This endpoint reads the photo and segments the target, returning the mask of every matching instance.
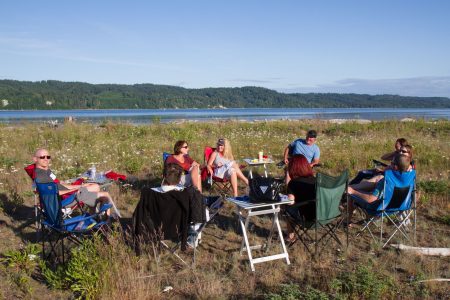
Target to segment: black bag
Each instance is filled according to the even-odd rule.
[[[266,203],[277,202],[281,200],[279,193],[281,186],[282,182],[271,177],[254,177],[249,180],[249,186],[250,190],[249,192],[250,202],[255,203]]]

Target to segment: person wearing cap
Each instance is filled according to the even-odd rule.
[[[289,156],[296,155],[303,155],[308,161],[311,167],[315,166],[319,163],[320,155],[320,151],[319,147],[314,143],[316,143],[317,133],[315,130],[309,130],[306,135],[305,139],[300,138],[294,141],[285,148],[284,153],[284,161],[286,165],[289,163]],[[286,184],[288,184],[290,180],[289,174],[290,173],[286,172]]]
[[[231,183],[233,191],[233,196],[236,197],[238,196],[238,185],[237,178],[241,179],[248,186],[248,180],[242,172],[237,164],[234,159],[231,146],[229,140],[223,138],[219,138],[217,142],[217,146],[216,150],[212,153],[208,161],[207,166],[208,172],[216,177],[229,179]]]

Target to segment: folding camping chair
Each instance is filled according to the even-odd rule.
[[[202,181],[208,180],[208,182],[211,188],[211,190],[216,190],[219,194],[225,198],[228,195],[233,195],[231,183],[228,179],[224,178],[220,178],[213,175],[214,174],[209,174],[209,173],[206,166],[207,166],[209,159],[211,155],[216,149],[217,148],[210,147],[208,146],[204,148],[204,162],[205,166],[202,170]]]
[[[188,188],[181,191],[162,193],[158,192],[153,189],[145,187],[141,192],[141,198],[133,214],[133,227],[137,252],[141,253],[141,243],[151,242],[158,246],[153,249],[166,249],[186,265],[190,265],[178,254],[178,250],[186,251],[188,244],[188,236],[192,237],[191,242],[194,249],[192,260],[195,264],[196,252],[196,248],[200,234],[205,227],[215,216],[222,205],[221,200],[217,197],[208,198],[211,213],[208,220],[203,216],[204,222],[198,223],[191,223],[191,217],[193,213],[191,201],[194,201],[191,192],[196,191],[192,188]],[[200,203],[202,216],[205,212],[205,205],[207,204],[202,195],[202,199],[196,198]],[[173,246],[169,246],[169,241],[174,242]]]
[[[307,220],[299,214],[295,216],[286,211],[288,220],[293,228],[298,240],[302,242],[309,253],[313,254],[310,244],[314,244],[314,255],[318,255],[319,245],[325,246],[332,238],[340,245],[343,245],[336,233],[337,230],[345,219],[345,214],[342,213],[340,205],[343,195],[347,192],[348,178],[348,170],[345,170],[340,176],[334,177],[321,173],[317,173],[316,180],[316,199],[309,202],[303,202],[293,205],[292,207],[301,209],[302,206],[307,205],[314,201],[316,214],[315,219]],[[314,230],[314,236],[311,237],[310,230]],[[348,233],[346,229],[346,236],[348,240]]]
[[[40,237],[42,208],[39,202],[38,192],[36,186],[35,180],[36,176],[35,172],[36,166],[35,164],[30,164],[23,169],[25,170],[32,180],[32,187],[34,202],[35,220],[35,224],[37,236],[38,240]],[[82,214],[84,213],[83,208],[83,203],[79,201],[76,197],[76,193],[74,193],[61,198],[61,202],[62,218],[64,219],[72,217],[73,212],[78,210]]]
[[[164,164],[167,158],[172,155],[171,153],[167,152],[163,152],[162,156],[163,160],[163,164]]]
[[[412,170],[408,172],[403,172],[391,170],[386,170],[384,174],[384,187],[379,199],[375,202],[369,203],[354,195],[350,196],[357,208],[361,210],[366,216],[363,222],[363,228],[355,235],[358,236],[366,230],[370,233],[371,237],[385,247],[398,231],[407,239],[411,241],[409,232],[409,228],[411,221],[411,215],[413,215],[413,238],[415,242],[416,228],[416,204],[415,191],[416,171]],[[383,224],[385,219],[389,222],[393,224],[393,231],[389,232],[385,231],[389,228]],[[379,239],[376,238],[373,231],[378,226],[380,231]],[[389,235],[383,244],[383,234]]]
[[[99,213],[91,215],[86,213],[67,219],[63,219],[62,212],[62,206],[58,192],[58,188],[57,184],[53,182],[49,183],[40,183],[36,182],[36,187],[39,197],[40,206],[42,210],[41,219],[43,258],[48,260],[53,254],[55,263],[61,262],[65,263],[65,251],[64,240],[67,239],[77,244],[80,244],[80,238],[98,231],[105,233],[108,222],[104,220],[106,211],[113,206],[110,204],[103,204],[100,209]],[[57,249],[59,243],[61,246],[61,250],[62,260],[60,260]],[[49,253],[46,255],[46,242],[49,246]]]

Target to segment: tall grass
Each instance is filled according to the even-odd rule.
[[[448,189],[449,185],[450,121],[429,122],[422,120],[411,122],[386,121],[361,124],[354,122],[335,124],[317,120],[244,123],[231,121],[212,123],[154,124],[143,126],[107,123],[97,126],[86,124],[66,124],[57,128],[28,124],[10,127],[2,125],[0,133],[0,195],[3,214],[11,219],[12,227],[19,227],[27,221],[19,212],[31,207],[30,180],[22,169],[29,162],[35,149],[42,147],[48,148],[52,156],[52,168],[62,180],[78,175],[95,163],[98,171],[110,169],[133,176],[136,187],[149,182],[160,183],[162,170],[162,152],[171,151],[177,139],[188,139],[192,158],[203,164],[203,148],[208,145],[214,145],[218,137],[230,138],[236,158],[255,157],[261,149],[275,161],[282,160],[283,150],[289,142],[304,135],[308,129],[317,129],[319,134],[317,142],[321,150],[322,171],[335,175],[348,168],[353,175],[359,170],[371,167],[373,159],[392,149],[396,138],[405,136],[414,147],[414,156],[418,166],[420,197],[418,243],[425,246],[449,247],[450,241]],[[255,273],[250,272],[246,257],[239,255],[241,236],[237,229],[236,216],[232,206],[226,205],[217,222],[206,228],[195,267],[187,268],[181,265],[168,254],[163,252],[158,262],[152,249],[138,257],[126,242],[123,232],[119,231],[110,236],[107,244],[98,240],[77,249],[65,269],[58,271],[26,262],[18,244],[3,242],[1,252],[10,251],[0,270],[0,274],[20,274],[20,276],[2,276],[18,289],[32,295],[27,288],[35,278],[40,278],[57,296],[60,289],[68,289],[72,295],[89,298],[138,299],[169,298],[298,298],[313,299],[342,298],[346,299],[445,297],[446,287],[432,284],[423,285],[417,281],[423,278],[448,277],[449,258],[419,257],[374,247],[366,236],[356,239],[347,249],[330,246],[318,261],[313,261],[299,243],[289,249],[292,264],[288,267],[282,260],[257,265]],[[110,191],[127,221],[139,198],[139,189],[121,190],[114,185]],[[265,218],[256,218],[252,226],[257,231],[267,230],[271,223]],[[26,227],[14,232],[21,236],[32,233],[32,228]],[[281,176],[283,171],[272,165],[269,172]],[[263,236],[255,235],[254,242],[263,241]],[[26,271],[18,271],[18,264]],[[164,292],[169,285],[172,289]]]

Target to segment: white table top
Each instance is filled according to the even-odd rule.
[[[274,205],[280,206],[278,205],[293,204],[295,200],[289,200],[287,196],[288,195],[280,195],[281,197],[281,201],[277,202],[259,203],[254,203],[250,202],[250,198],[248,196],[232,197],[227,197],[226,200],[231,202],[244,209],[249,209],[265,207],[266,207]]]
[[[249,166],[256,165],[271,164],[275,162],[272,159],[268,158],[261,161],[249,158],[244,158],[246,159],[243,159]]]

